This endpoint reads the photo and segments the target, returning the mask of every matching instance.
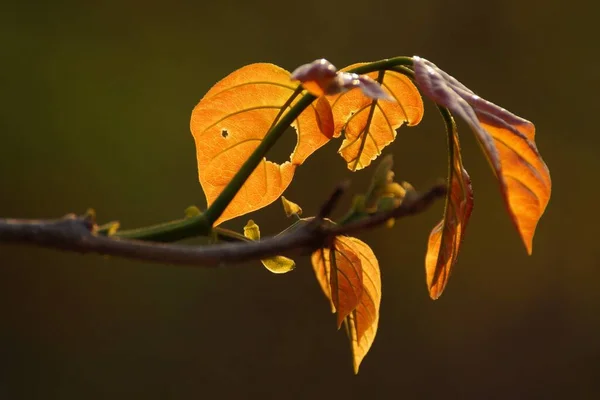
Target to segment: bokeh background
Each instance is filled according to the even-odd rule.
[[[258,263],[215,269],[175,267],[23,247],[0,245],[0,397],[8,399],[319,398],[596,398],[600,397],[600,248],[598,244],[598,95],[600,83],[597,31],[598,4],[591,1],[353,1],[340,2],[198,1],[73,1],[35,2],[4,0],[0,8],[0,216],[46,219],[95,207],[100,221],[120,220],[123,227],[137,227],[180,217],[187,205],[206,205],[197,178],[194,143],[188,129],[191,109],[214,82],[247,63],[266,61],[290,69],[322,56],[339,66],[400,55],[419,55],[428,58],[485,97],[537,123],[537,144],[552,172],[554,190],[547,212],[539,224],[532,257],[528,257],[503,207],[495,180],[470,132],[461,124],[464,160],[473,180],[477,201],[457,268],[441,300],[430,301],[424,283],[423,259],[429,232],[442,215],[442,202],[424,214],[401,222],[392,230],[378,230],[361,236],[378,254],[383,275],[383,299],[378,337],[358,376],[353,375],[346,336],[339,332],[306,258],[297,260],[298,269],[281,277],[270,274]],[[400,130],[397,141],[384,152],[394,154],[396,175],[422,189],[446,176],[445,140],[441,121],[430,103],[423,124]],[[331,143],[309,159],[285,194],[312,214],[337,182],[351,175],[355,192],[365,189],[371,171],[350,174],[336,152],[338,143]],[[277,232],[288,224],[278,204],[253,215],[265,234]],[[283,161],[295,143],[292,134],[273,151],[272,160]],[[242,217],[227,226],[240,230],[246,220]]]

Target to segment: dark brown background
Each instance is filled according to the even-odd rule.
[[[534,256],[528,257],[502,205],[494,178],[469,131],[461,124],[465,163],[472,176],[477,202],[458,265],[445,293],[436,303],[428,299],[424,282],[423,261],[428,233],[443,212],[441,203],[423,215],[363,236],[379,256],[383,278],[383,299],[379,335],[358,376],[353,376],[346,337],[338,331],[306,259],[298,259],[298,269],[284,276],[271,275],[257,263],[214,270],[164,266],[23,247],[0,246],[0,397],[17,399],[150,398],[434,398],[597,398],[600,394],[600,249],[598,241],[598,83],[597,8],[593,2],[529,1],[350,1],[333,4],[315,0],[302,2],[232,1],[79,1],[36,4],[11,0],[3,3],[0,24],[0,216],[53,217],[94,207],[102,221],[121,219],[123,227],[136,227],[179,217],[189,204],[205,205],[197,179],[194,144],[188,126],[191,109],[214,82],[248,62],[269,61],[288,69],[323,56],[339,66],[398,55],[418,54],[432,60],[480,94],[537,123],[539,148],[551,169],[555,190],[534,242]],[[431,106],[421,127],[401,129],[396,142],[385,151],[395,154],[397,176],[423,188],[446,175],[443,124]],[[313,213],[335,182],[351,175],[335,152],[339,143],[332,143],[308,160],[285,195]],[[275,233],[287,223],[278,205],[253,215],[265,233]],[[292,137],[278,147],[271,158],[282,162],[293,145]],[[355,191],[364,189],[370,172],[352,174]],[[243,218],[228,225],[241,229]]]

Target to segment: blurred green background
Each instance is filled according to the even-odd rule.
[[[38,3],[4,0],[0,17],[0,186],[0,217],[49,218],[94,207],[101,221],[120,220],[126,229],[180,217],[189,204],[205,205],[197,177],[194,143],[188,129],[191,109],[214,82],[247,63],[268,61],[289,69],[324,56],[338,66],[395,56],[418,54],[433,61],[479,94],[536,123],[538,146],[551,170],[554,190],[547,212],[539,224],[532,258],[527,255],[504,209],[495,180],[468,129],[461,125],[465,164],[473,179],[476,204],[459,262],[442,298],[430,301],[424,283],[423,261],[428,233],[442,215],[442,202],[422,215],[362,236],[379,256],[383,279],[383,299],[378,337],[358,376],[353,376],[346,336],[335,329],[335,322],[313,276],[308,258],[298,259],[296,271],[275,277],[257,263],[218,269],[183,268],[15,246],[0,245],[0,397],[8,399],[177,398],[436,398],[598,398],[600,394],[600,248],[596,241],[598,226],[598,134],[596,124],[599,86],[596,3],[548,1],[352,1],[333,3],[314,0],[289,3],[261,1],[61,1]],[[394,153],[396,175],[422,189],[446,176],[445,140],[441,120],[429,103],[422,125],[403,129],[386,153]],[[351,175],[355,192],[365,189],[371,171],[349,173],[333,142],[309,159],[285,194],[313,214],[335,183]],[[276,232],[288,224],[278,204],[253,215],[265,234]],[[275,149],[272,159],[282,162],[295,143],[291,136]],[[240,217],[227,226],[240,230],[246,220]]]

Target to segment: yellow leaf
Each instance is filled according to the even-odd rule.
[[[470,178],[462,163],[459,140],[456,126],[452,123],[452,143],[449,149],[451,160],[448,185],[449,189],[444,213],[444,217],[432,231],[429,238],[425,263],[426,267],[426,279],[430,297],[435,300],[441,295],[446,285],[457,259],[458,255],[473,206],[473,193]]]
[[[422,100],[419,92],[410,79],[399,73],[391,71],[383,71],[379,80],[384,89],[395,101],[376,101],[359,90],[351,90],[345,93],[329,97],[335,124],[334,137],[344,133],[345,137],[341,146],[338,151],[347,163],[349,169],[355,171],[366,167],[380,154],[382,149],[394,141],[397,129],[404,124],[413,126],[419,123],[423,115],[424,110]],[[379,72],[366,74],[373,79],[377,79]],[[351,69],[365,64],[355,64],[344,69]]]
[[[276,65],[261,63],[246,66],[232,73],[213,86],[193,110],[190,125],[196,145],[199,179],[206,197],[208,206],[210,206],[259,144],[272,125],[283,106],[299,85],[290,81],[290,73]],[[293,124],[298,136],[298,142],[289,162],[280,165],[263,159],[214,225],[266,206],[278,199],[292,180],[296,166],[302,164],[306,158],[330,139],[333,131],[333,119],[327,99],[321,98],[304,111]]]
[[[244,227],[244,236],[249,239],[255,241],[260,240],[260,231],[259,227],[253,220],[249,220],[247,224]]]
[[[190,218],[195,217],[201,215],[201,210],[196,206],[193,205],[188,207],[184,210],[185,218]]]
[[[295,268],[295,262],[291,259],[281,256],[277,256],[261,260],[262,264],[271,272],[277,274],[287,273]],[[260,228],[253,220],[249,220],[244,229],[244,236],[249,239],[255,241],[260,239]]]
[[[283,206],[285,212],[287,217],[294,216],[300,216],[302,213],[302,208],[297,204],[293,202],[292,202],[283,196],[281,198]]]
[[[322,249],[313,253],[312,262],[318,282],[330,302],[333,311],[338,313],[338,326],[343,320],[347,324],[349,337],[352,346],[354,370],[357,374],[361,362],[372,345],[377,331],[381,293],[381,280],[378,262],[370,247],[360,240],[350,237],[336,237],[332,249]]]
[[[107,236],[112,236],[116,234],[120,227],[120,222],[118,221],[111,221],[111,222],[95,227],[94,231],[97,233],[101,233]]]

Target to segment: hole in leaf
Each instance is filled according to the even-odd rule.
[[[267,160],[269,160],[281,164],[285,162],[290,160],[290,155],[294,149],[296,145],[297,140],[297,136],[296,132],[294,128],[288,127],[282,136],[272,148],[266,156]]]
[[[222,129],[222,130],[221,134],[223,138],[227,138],[229,135],[229,133],[227,129]]]

